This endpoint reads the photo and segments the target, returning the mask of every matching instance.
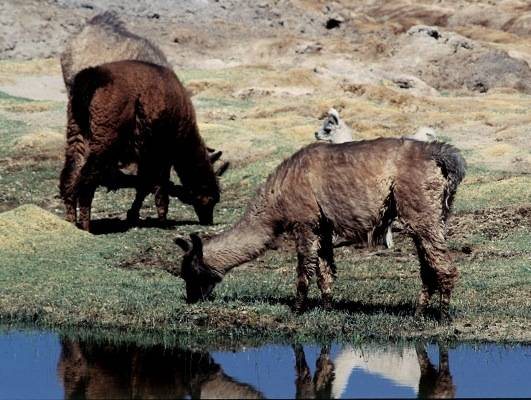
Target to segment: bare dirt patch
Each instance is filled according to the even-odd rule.
[[[473,234],[481,233],[491,240],[506,238],[516,229],[527,228],[531,229],[531,205],[521,205],[523,206],[511,207],[482,209],[466,214],[460,214],[453,216],[448,231],[448,237],[464,238]]]

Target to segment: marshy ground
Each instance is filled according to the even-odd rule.
[[[347,340],[434,337],[449,339],[530,342],[531,295],[531,96],[523,88],[494,88],[485,93],[433,84],[426,87],[413,80],[413,87],[375,73],[368,64],[398,66],[391,42],[407,53],[403,30],[376,31],[386,25],[373,15],[371,22],[355,18],[353,9],[340,30],[328,31],[321,26],[286,38],[282,27],[268,27],[266,38],[249,35],[249,43],[238,42],[236,33],[226,28],[227,47],[222,49],[212,45],[220,38],[188,35],[182,30],[157,37],[156,19],[141,15],[129,18],[158,39],[181,38],[162,46],[175,65],[176,73],[192,94],[202,134],[209,146],[224,150],[224,159],[231,161],[231,167],[222,179],[223,193],[215,214],[215,227],[198,226],[193,210],[175,200],[171,201],[168,225],[158,226],[152,197],[145,200],[140,227],[128,228],[124,216],[133,199],[134,191],[107,192],[100,188],[93,204],[93,234],[87,234],[62,221],[63,209],[57,188],[63,153],[66,99],[61,84],[58,58],[8,59],[0,62],[0,212],[0,319],[4,322],[68,329],[81,327],[168,338],[177,333],[189,333],[206,338],[253,340],[279,338]],[[173,243],[174,236],[196,232],[209,235],[226,229],[238,219],[257,187],[281,160],[312,140],[321,116],[332,106],[338,108],[358,139],[411,134],[420,126],[432,126],[443,139],[461,149],[468,162],[468,174],[459,188],[448,232],[450,247],[461,276],[451,303],[452,325],[439,325],[434,319],[416,320],[413,316],[414,304],[420,285],[418,261],[410,239],[396,232],[394,250],[343,247],[336,250],[338,277],[334,287],[334,312],[319,309],[317,288],[312,286],[311,297],[315,306],[302,316],[293,313],[296,256],[289,242],[230,273],[216,289],[216,300],[192,306],[185,304],[183,281],[177,277],[181,252]],[[504,49],[524,60],[531,60],[531,49],[524,39],[527,34],[471,25],[460,25],[454,20],[443,27],[477,41],[480,31],[487,32],[480,45]],[[352,22],[359,28],[355,40],[345,31]],[[192,32],[199,27],[188,21],[182,25]],[[429,23],[416,14],[414,23]],[[368,54],[380,45],[382,54]]]

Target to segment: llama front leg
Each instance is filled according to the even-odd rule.
[[[139,220],[140,212],[143,202],[147,196],[150,192],[149,188],[145,185],[140,184],[136,191],[135,198],[130,208],[127,213],[127,221],[131,224],[137,224]]]
[[[319,267],[319,258],[318,253],[319,247],[319,237],[309,229],[303,228],[299,228],[296,232],[296,242],[298,263],[297,266],[297,293],[296,297],[295,310],[300,313],[305,311],[307,307],[307,300],[309,283],[312,276]]]
[[[155,203],[157,211],[158,218],[160,222],[164,222],[167,220],[167,216],[169,207],[169,197],[167,187],[167,185],[161,185],[155,187],[155,194],[154,192],[155,199]]]
[[[164,169],[164,172],[160,174],[159,179],[156,185],[154,194],[157,213],[159,221],[164,222],[167,220],[167,216],[169,205],[169,189],[170,171],[170,167]]]
[[[336,276],[336,267],[334,262],[332,238],[332,234],[328,235],[323,235],[318,252],[319,259],[317,271],[317,284],[320,290],[322,298],[322,305],[324,309],[330,310],[332,307],[332,285]]]

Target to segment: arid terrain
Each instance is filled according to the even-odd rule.
[[[312,336],[341,334],[345,337],[410,337],[438,335],[466,339],[530,341],[531,233],[531,4],[526,1],[326,1],[310,0],[275,1],[197,0],[178,2],[165,0],[129,2],[123,1],[10,1],[0,3],[0,213],[0,247],[4,268],[0,275],[0,315],[3,319],[52,325],[185,331],[252,333],[277,332]],[[410,135],[422,126],[434,129],[439,138],[461,149],[468,163],[467,176],[459,189],[449,231],[450,246],[462,275],[452,304],[455,324],[448,328],[430,320],[419,322],[412,317],[413,303],[420,284],[417,259],[409,239],[397,232],[395,250],[337,249],[339,277],[334,294],[338,310],[328,313],[317,308],[305,316],[292,316],[288,306],[294,295],[295,254],[287,243],[279,252],[270,252],[230,274],[217,291],[218,299],[205,305],[186,307],[182,281],[165,271],[177,272],[180,253],[171,240],[178,234],[219,232],[238,218],[257,187],[281,160],[312,140],[325,112],[334,106],[354,132],[355,140]],[[63,157],[66,97],[58,58],[69,35],[78,31],[89,18],[108,8],[118,13],[130,30],[159,44],[192,96],[202,135],[209,146],[223,150],[232,167],[221,180],[224,192],[215,217],[219,223],[208,229],[195,224],[193,209],[173,200],[169,207],[173,226],[159,230],[148,218],[142,227],[127,230],[124,218],[134,192],[98,190],[93,207],[94,231],[105,235],[88,235],[61,221],[63,210],[57,187]],[[147,198],[142,217],[156,217],[153,201]]]

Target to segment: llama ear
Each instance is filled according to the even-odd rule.
[[[216,170],[215,174],[216,176],[220,176],[224,174],[230,165],[230,163],[229,162],[225,162]]]
[[[203,244],[201,239],[198,234],[194,233],[193,232],[190,236],[192,244],[192,252],[198,255],[202,256],[203,250]]]
[[[339,122],[339,113],[335,108],[331,108],[328,112],[328,116],[332,118],[334,120],[335,124],[338,124]]]
[[[210,159],[210,161],[213,165],[217,160],[219,160],[222,154],[222,151],[215,151],[217,152],[213,152],[209,155]]]
[[[183,237],[181,236],[176,236],[178,237],[174,238],[174,243],[180,247],[184,252],[188,252],[190,250],[191,246],[189,241]]]
[[[212,279],[217,283],[221,282],[224,276],[223,274],[216,270],[212,268],[211,267],[208,271],[209,274]]]

